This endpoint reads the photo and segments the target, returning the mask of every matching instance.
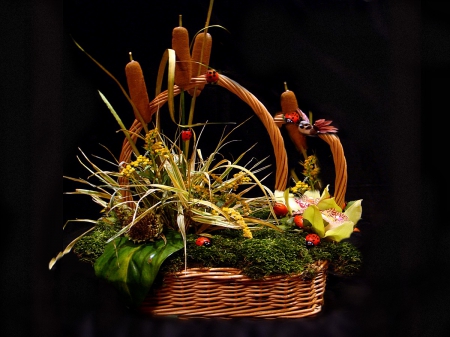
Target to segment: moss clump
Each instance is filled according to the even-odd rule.
[[[260,279],[270,275],[279,274],[301,274],[308,266],[314,262],[308,252],[304,242],[304,238],[298,234],[296,235],[281,235],[255,238],[251,240],[247,240],[240,251],[242,258],[238,266],[243,273],[254,279]]]
[[[316,273],[314,262],[326,260],[329,262],[329,267],[334,273],[346,276],[354,275],[361,266],[361,255],[358,249],[349,243],[345,242],[339,243],[322,241],[318,247],[307,248],[305,244],[306,231],[296,230],[280,232],[270,229],[263,229],[254,232],[252,239],[244,238],[237,230],[223,230],[211,237],[211,247],[196,246],[195,241],[198,236],[191,234],[187,236],[187,263],[189,267],[231,267],[240,269],[244,275],[254,279],[262,279],[267,276],[281,274],[301,274],[306,278],[314,277]],[[181,250],[169,257],[161,267],[162,272],[173,272],[183,270],[184,266],[184,252]]]
[[[329,271],[339,275],[346,276],[351,276],[357,274],[360,269],[362,265],[362,257],[361,255],[355,246],[348,242],[344,241],[338,243],[334,242],[328,242],[322,247],[317,247],[317,250],[312,250],[311,253],[315,259],[315,255],[323,257],[326,257],[329,262]]]
[[[122,227],[120,223],[116,218],[111,217],[109,218],[103,218],[98,221],[93,230],[84,236],[79,239],[75,245],[73,250],[75,254],[76,254],[80,261],[86,262],[94,264],[97,259],[103,254],[106,245],[106,241],[118,232]]]

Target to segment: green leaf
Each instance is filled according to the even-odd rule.
[[[166,236],[166,244],[163,239],[145,244],[136,244],[124,237],[117,238],[112,242],[108,244],[104,253],[97,260],[94,265],[96,276],[106,280],[114,285],[127,303],[134,306],[138,305],[144,300],[154,281],[164,260],[173,253],[183,248],[183,240],[180,233],[173,231],[169,231]]]
[[[316,232],[321,238],[324,237],[325,232],[325,228],[323,219],[320,211],[318,207],[314,205],[310,205],[304,212],[303,214],[303,218],[310,222],[313,228],[314,232]]]

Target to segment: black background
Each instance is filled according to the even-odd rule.
[[[8,336],[282,336],[313,335],[328,336],[386,335],[439,336],[449,329],[447,319],[448,287],[444,275],[448,268],[448,227],[444,220],[446,196],[438,192],[449,186],[445,168],[447,113],[445,98],[447,94],[449,42],[442,6],[431,1],[421,12],[418,1],[349,0],[297,1],[215,1],[210,24],[221,25],[229,30],[212,28],[213,48],[210,65],[245,86],[273,113],[278,111],[284,80],[296,94],[301,110],[313,112],[315,118],[333,119],[345,149],[349,175],[348,200],[363,199],[362,233],[354,239],[364,253],[365,262],[361,277],[344,280],[331,276],[328,282],[324,309],[317,317],[297,320],[178,321],[141,317],[123,307],[112,288],[96,279],[90,266],[81,264],[71,255],[66,256],[49,272],[47,263],[83,228],[71,224],[62,232],[62,225],[69,219],[97,216],[99,209],[81,197],[61,195],[75,188],[61,176],[86,177],[76,158],[79,148],[88,155],[106,156],[102,143],[118,156],[122,140],[116,123],[97,93],[98,89],[108,98],[128,126],[133,120],[131,109],[115,83],[74,45],[72,38],[112,73],[122,84],[126,83],[124,69],[130,51],[143,68],[149,93],[153,93],[159,61],[165,49],[170,48],[171,32],[181,13],[191,36],[204,25],[209,1],[74,1],[53,1],[13,1],[0,4],[2,49],[1,86],[3,191],[0,204],[3,217],[1,302],[2,330]],[[253,114],[245,105],[218,87],[209,87],[198,99],[198,120],[242,122]],[[269,142],[257,118],[253,118],[235,134],[244,144],[230,148],[230,154],[259,142],[252,155],[259,159],[271,154]],[[317,149],[324,168],[324,181],[333,183],[332,163],[325,145],[311,138],[309,146]],[[216,136],[219,129],[212,127],[204,134],[206,154],[210,138]],[[286,140],[291,165],[296,162],[298,154]]]

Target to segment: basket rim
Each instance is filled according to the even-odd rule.
[[[167,272],[163,275],[167,276],[171,276],[179,278],[199,277],[210,278],[245,278],[251,280],[255,279],[250,278],[243,274],[241,269],[230,267],[188,267],[183,270],[175,272]],[[294,274],[277,274],[265,276],[262,280],[258,281],[281,279],[287,277],[302,277],[305,273],[296,273]],[[329,263],[327,260],[321,260],[313,263],[310,265],[315,267],[317,273],[319,273],[327,270]]]

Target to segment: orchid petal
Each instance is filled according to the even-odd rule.
[[[275,190],[274,193],[274,197],[276,201],[283,202],[284,200],[284,191],[279,190]]]
[[[317,205],[317,206],[321,211],[329,209],[334,209],[339,212],[342,212],[342,208],[338,205],[337,204],[334,197],[326,199],[321,199]]]
[[[354,225],[354,223],[350,221],[346,221],[344,222],[338,226],[331,229],[327,230],[324,236],[325,237],[329,238],[337,242],[339,242],[342,240],[350,237],[353,231]]]
[[[321,200],[330,198],[331,196],[329,192],[329,185],[326,185],[326,186],[323,191],[321,196],[320,197]]]
[[[301,209],[300,205],[296,202],[295,197],[293,194],[289,194],[288,205],[292,213],[293,212],[300,211]]]
[[[303,194],[309,198],[314,199],[320,198],[320,192],[317,190],[308,190]]]
[[[290,210],[291,213],[294,212],[301,210],[300,206],[299,205],[295,200],[295,198],[294,194],[285,192],[289,190],[284,191],[276,190],[274,192],[275,201],[280,202],[287,205]],[[286,201],[286,197],[287,195],[287,199]]]
[[[349,219],[351,221],[355,224],[360,220],[362,212],[362,207],[361,202],[362,204],[362,199],[361,199],[353,202],[352,204],[344,213]]]
[[[318,207],[314,205],[310,205],[303,213],[303,218],[310,222],[315,233],[317,233],[320,237],[324,237],[325,231],[324,221],[323,220],[322,215]]]

